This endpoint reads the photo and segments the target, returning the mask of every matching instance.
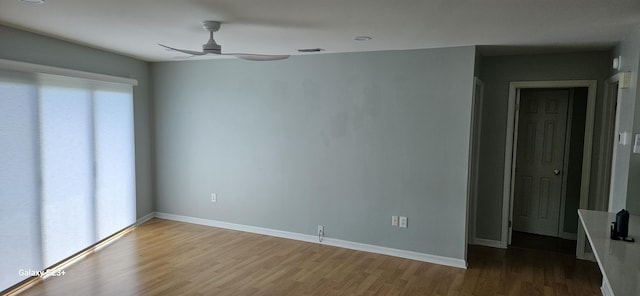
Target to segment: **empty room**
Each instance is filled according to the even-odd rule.
[[[640,152],[640,77],[640,2],[634,0],[492,1],[369,1],[211,0],[153,1],[8,0],[0,2],[0,295],[636,295],[640,295]]]

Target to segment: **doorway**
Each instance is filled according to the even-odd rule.
[[[586,113],[587,87],[565,88],[521,89],[519,103],[517,109],[515,151],[514,189],[512,203],[512,235],[511,246],[546,250],[572,254],[576,247],[578,220],[577,213],[580,191],[580,181]]]
[[[584,234],[578,226],[577,209],[587,207],[591,161],[591,146],[593,134],[593,119],[595,111],[595,81],[536,81],[532,82],[511,82],[510,91],[505,160],[505,177],[503,199],[503,233],[501,241],[504,248],[512,244],[514,230],[524,234],[539,235],[551,238],[577,240],[578,245],[584,241]],[[538,164],[533,166],[526,166],[527,162]]]

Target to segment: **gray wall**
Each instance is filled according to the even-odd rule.
[[[148,63],[119,55],[31,33],[0,25],[0,58],[90,72],[137,79],[139,84],[134,90],[135,142],[137,202],[137,216],[141,217],[154,211],[153,190],[153,166],[152,143],[150,81],[149,83]]]
[[[506,56],[487,56],[483,57],[480,75],[485,83],[485,87],[483,111],[480,165],[476,229],[476,236],[480,238],[499,241],[501,236],[502,214],[502,199],[505,146],[507,119],[507,109],[509,85],[511,81],[573,80],[598,80],[598,86],[596,110],[601,110],[604,80],[609,77],[610,59],[610,51],[597,52],[562,54]],[[598,155],[598,145],[594,143],[593,157]],[[594,134],[595,143],[600,138],[597,130]],[[595,127],[599,126],[600,117],[597,113]],[[592,162],[596,165],[597,159],[592,157]],[[593,169],[592,179],[596,177]]]
[[[299,56],[276,62],[250,62],[239,60],[218,60],[154,63],[151,68],[154,84],[157,162],[157,210],[161,212],[314,235],[318,224],[324,225],[326,236],[351,241],[462,259],[465,255],[466,210],[471,101],[473,81],[475,47],[441,49]],[[403,229],[390,226],[392,215],[409,216],[409,228]],[[210,202],[210,193],[218,193],[218,203]]]
[[[640,133],[640,104],[637,103],[640,96],[640,92],[638,92],[638,72],[640,69],[640,29],[635,29],[627,35],[614,52],[614,56],[622,56],[621,71],[630,71],[632,79],[630,88],[620,90],[621,104],[619,117],[620,123],[620,132],[626,132],[630,135],[629,145],[618,145],[615,166],[613,171],[615,175],[614,182],[614,189],[616,193],[613,197],[613,202],[610,211],[618,211],[623,208],[627,208],[632,214],[640,214],[640,154],[636,154],[632,153],[633,135]]]

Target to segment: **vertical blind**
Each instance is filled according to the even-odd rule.
[[[40,271],[134,223],[135,219],[135,181],[132,89],[136,81],[104,81],[102,75],[85,75],[80,72],[61,70],[62,75],[41,73],[57,72],[55,68],[39,68],[29,64],[19,65],[11,62],[7,70],[0,59],[0,291],[26,279],[25,271]],[[76,74],[90,78],[69,77]]]

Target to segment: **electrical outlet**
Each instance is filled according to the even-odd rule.
[[[392,223],[391,221],[392,226],[398,226],[399,222],[398,221],[398,216],[392,216]]]
[[[399,227],[402,228],[407,228],[408,224],[408,218],[406,217],[400,216],[399,219]]]
[[[217,203],[217,194],[215,193],[211,193],[211,202],[215,203],[216,201]]]

